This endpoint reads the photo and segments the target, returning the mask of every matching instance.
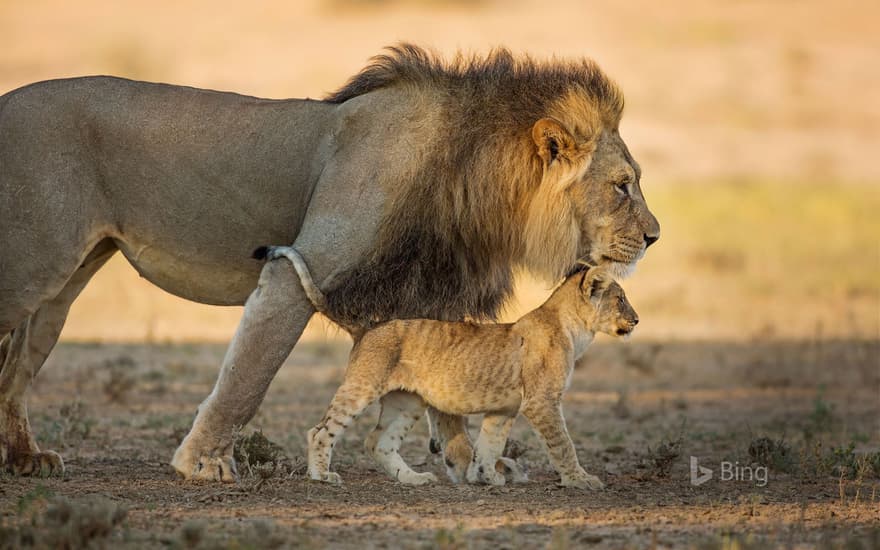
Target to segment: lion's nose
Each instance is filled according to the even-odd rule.
[[[639,322],[639,318],[637,317],[633,319],[632,318],[631,324],[634,326],[638,324]]]
[[[644,235],[644,239],[646,244],[646,248],[649,247],[659,239],[659,235],[649,236],[651,235],[645,234]]]

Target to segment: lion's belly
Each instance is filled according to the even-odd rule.
[[[217,262],[212,265],[203,261],[188,261],[181,257],[178,250],[158,247],[141,242],[136,238],[132,238],[125,242],[117,240],[117,245],[129,261],[142,277],[166,291],[179,297],[198,302],[216,305],[242,305],[256,286],[262,264],[254,260]]]
[[[111,236],[130,263],[146,279],[174,295],[198,302],[219,305],[242,305],[256,285],[263,263],[252,258],[251,254],[257,247],[269,244],[291,244],[299,232],[308,199],[287,181],[268,192],[274,198],[264,201],[231,198],[217,188],[208,189],[182,176],[175,186],[189,190],[188,194],[181,194],[171,186],[156,186],[156,193],[133,200],[127,200],[125,205],[115,208],[119,230]]]
[[[301,226],[305,205],[282,199],[272,202],[275,208],[252,208],[249,215],[241,215],[241,204],[224,204],[207,196],[197,206],[173,195],[154,204],[149,200],[139,201],[140,208],[120,209],[120,232],[112,236],[124,255],[141,276],[170,293],[189,300],[216,305],[242,305],[256,285],[263,263],[252,258],[252,253],[257,247],[269,244],[288,244],[294,241]]]

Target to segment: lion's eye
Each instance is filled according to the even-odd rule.
[[[623,181],[615,184],[615,187],[616,191],[622,195],[627,195],[628,193],[628,182],[629,181],[625,180]]]

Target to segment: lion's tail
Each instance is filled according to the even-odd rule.
[[[256,259],[271,261],[282,257],[288,259],[293,265],[300,279],[303,288],[308,298],[317,311],[322,314],[327,315],[329,310],[326,297],[315,283],[305,260],[299,252],[292,246],[262,246],[254,250],[252,257]],[[337,322],[343,329],[350,333],[356,341],[365,331],[363,327],[350,326]]]

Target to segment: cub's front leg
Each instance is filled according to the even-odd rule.
[[[561,403],[557,400],[538,399],[530,402],[524,406],[522,413],[545,443],[551,462],[561,477],[561,485],[564,486],[595,490],[601,489],[605,486],[599,478],[587,473],[579,464],[574,446],[567,430],[561,407]]]

